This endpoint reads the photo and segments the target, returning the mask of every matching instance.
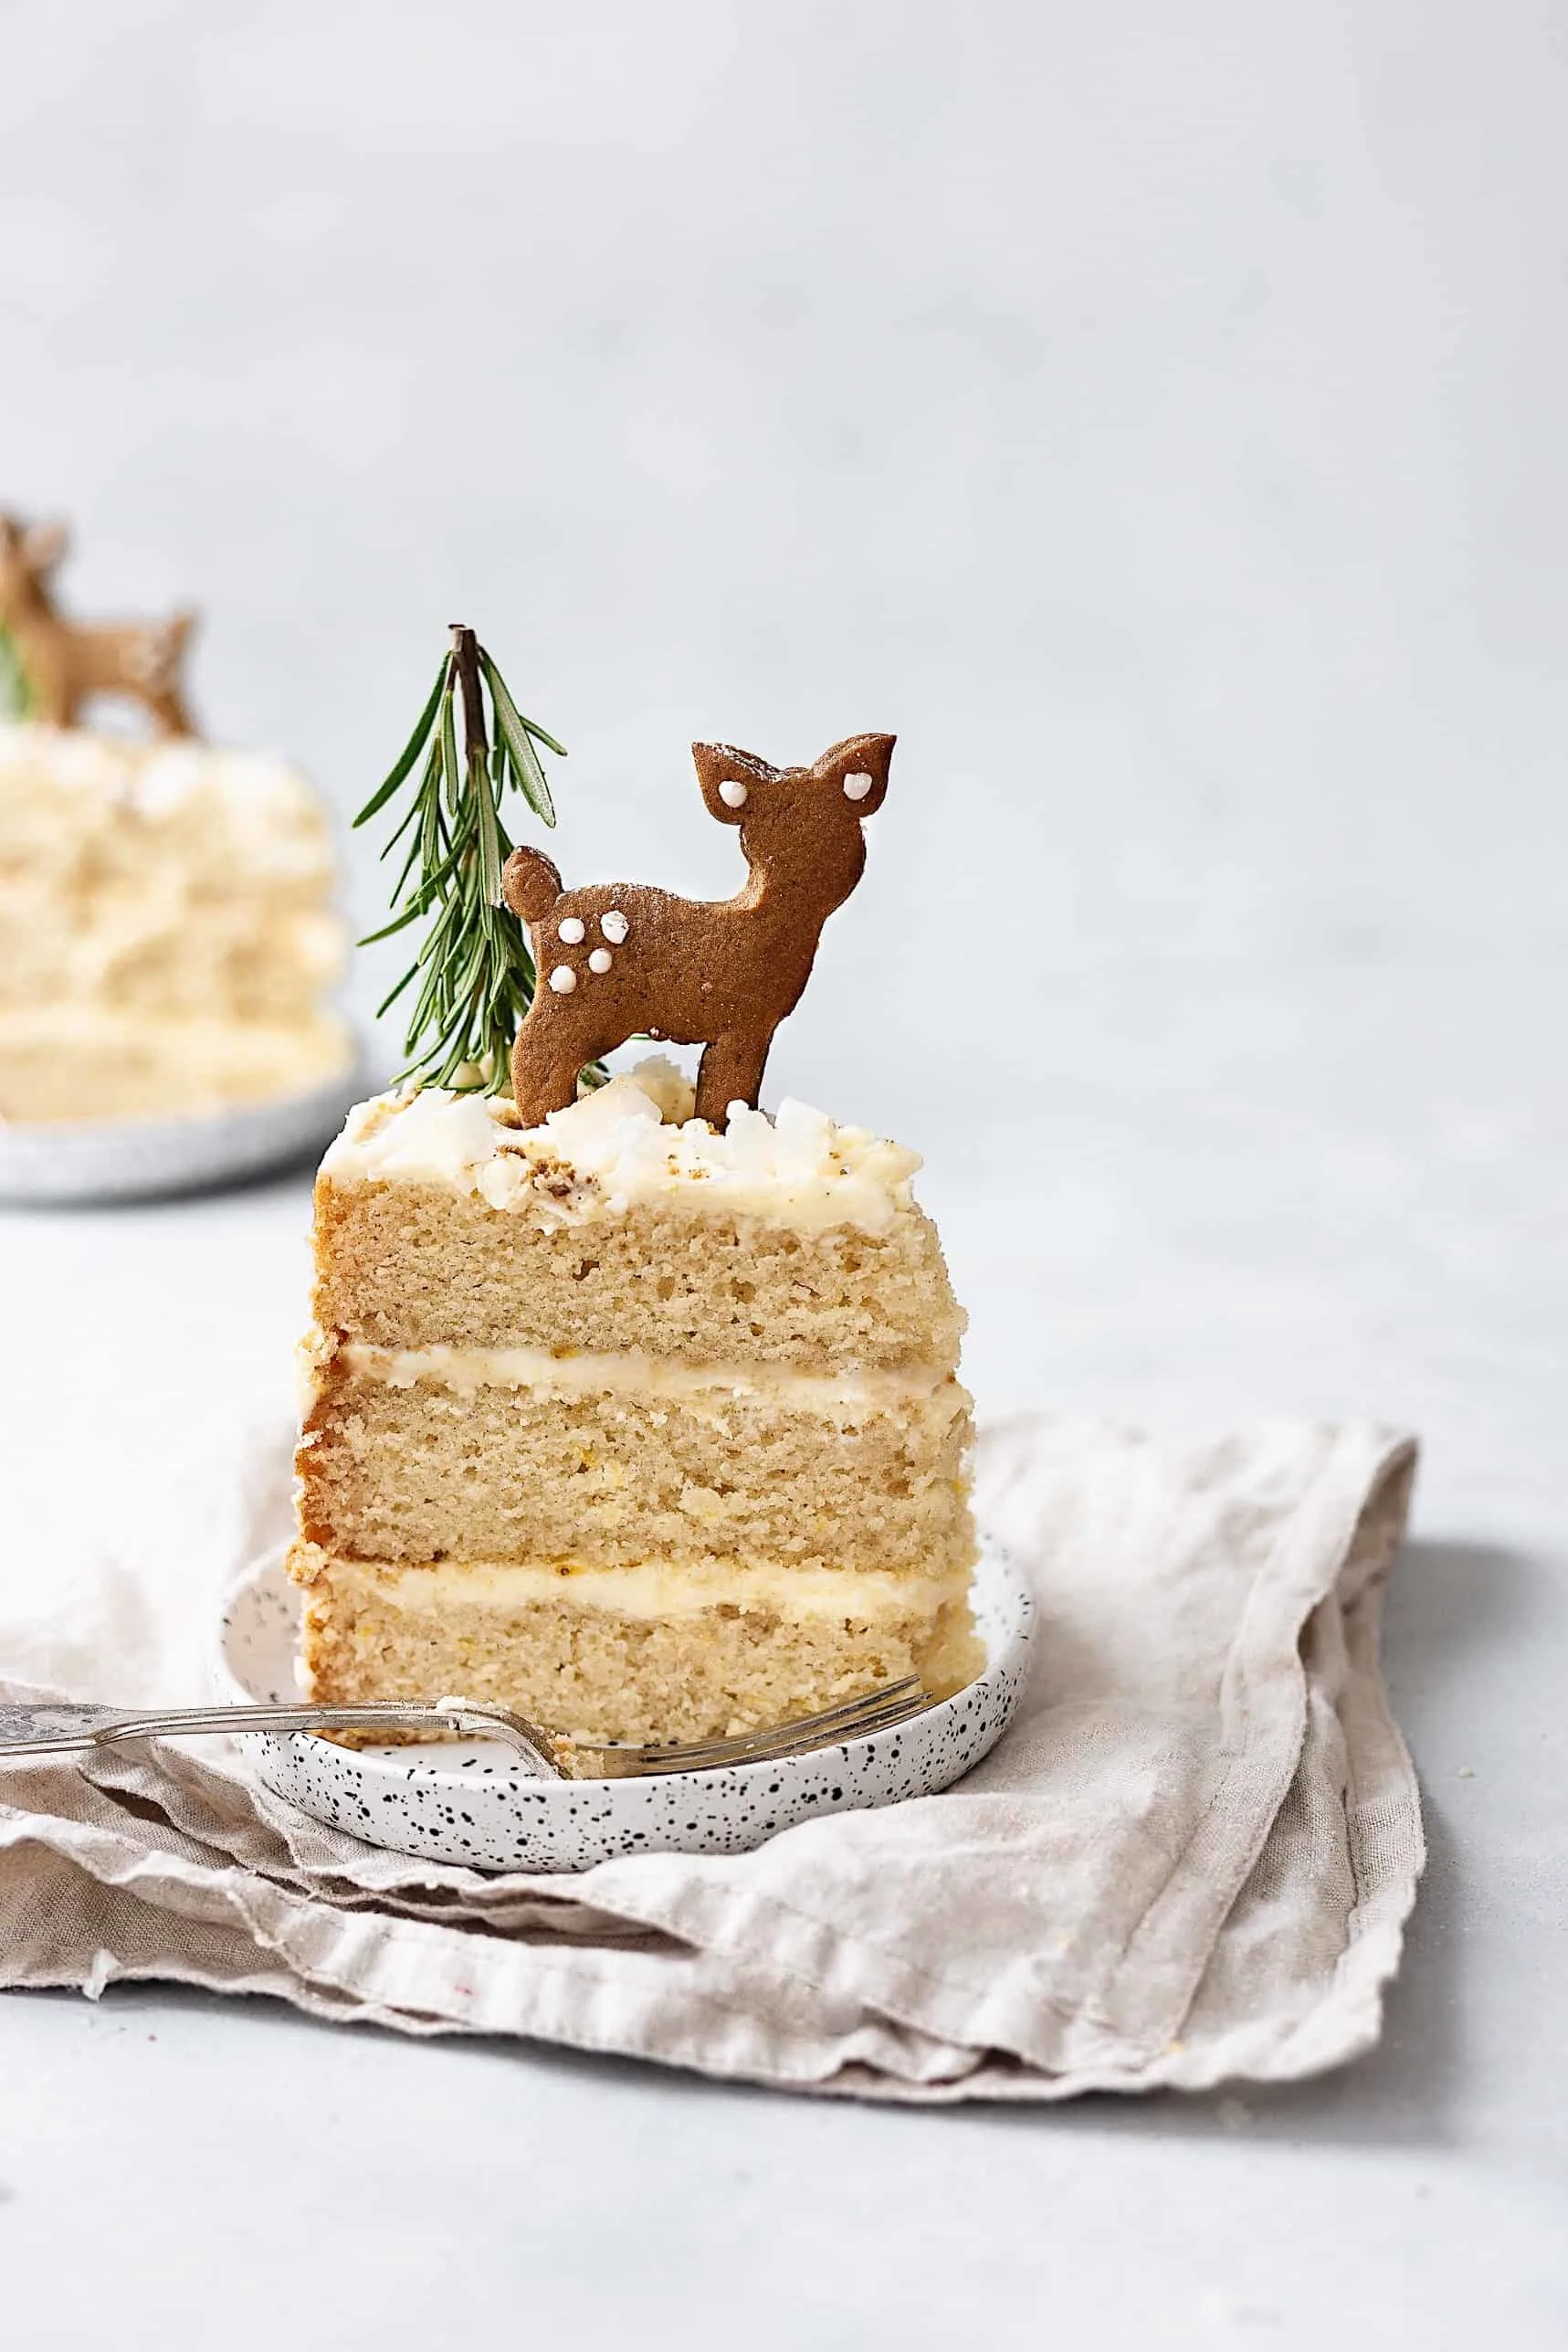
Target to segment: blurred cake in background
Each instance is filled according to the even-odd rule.
[[[179,675],[193,617],[98,626],[78,624],[59,610],[52,580],[67,544],[63,530],[0,513],[0,1121],[20,1124],[161,1118],[301,1095],[349,1069],[351,1037],[325,1002],[345,963],[345,932],[334,910],[335,865],[323,809],[306,780],[277,758],[217,749],[196,741]],[[153,738],[137,742],[84,731],[82,712],[105,695],[139,705]]]
[[[301,1092],[345,1069],[352,1058],[348,1031],[325,1003],[345,961],[345,929],[334,910],[335,866],[324,812],[307,781],[279,759],[212,748],[188,739],[141,744],[41,724],[0,725],[0,1118],[15,1122],[88,1121],[201,1113]]]

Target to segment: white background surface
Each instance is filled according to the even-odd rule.
[[[1568,473],[1560,452],[1568,53],[1545,1],[1100,6],[83,6],[5,10],[0,104],[0,497],[77,518],[79,608],[205,605],[196,688],[215,733],[297,752],[345,810],[375,782],[413,718],[451,617],[477,622],[527,707],[571,744],[558,852],[564,869],[729,888],[734,841],[703,818],[683,747],[698,733],[803,759],[839,733],[888,724],[902,740],[869,873],[776,1053],[772,1085],[910,1135],[973,1321],[970,1375],[987,1409],[1030,1402],[1207,1424],[1249,1410],[1378,1411],[1426,1439],[1418,1533],[1392,1603],[1390,1674],[1426,1785],[1433,1862],[1383,2051],[1346,2077],[1279,2096],[1003,2115],[886,2113],[761,2096],[542,2051],[408,2045],[150,1992],[0,2005],[0,2226],[8,2335],[73,2348],[111,2316],[125,2347],[460,2342],[494,2329],[580,2347],[1100,2345],[1560,2346],[1568,2322],[1565,1400],[1568,933],[1563,659]],[[222,1548],[203,1499],[245,1429],[285,1414],[303,1291],[304,1182],[192,1204],[0,1223],[9,1356],[3,1430],[13,1506],[0,1613],[16,1620],[26,1575],[92,1575],[95,1545],[143,1566]]]

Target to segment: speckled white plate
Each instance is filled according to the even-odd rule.
[[[374,1844],[426,1859],[494,1870],[567,1872],[633,1852],[743,1852],[802,1819],[933,1794],[953,1784],[996,1744],[1019,1702],[1029,1663],[1033,1605],[1022,1577],[1000,1547],[985,1541],[974,1588],[975,1615],[988,1659],[984,1673],[964,1691],[890,1730],[805,1756],[720,1771],[566,1783],[527,1776],[510,1749],[480,1740],[348,1750],[311,1735],[248,1735],[241,1743],[264,1785],[316,1817]],[[219,1666],[221,1694],[229,1701],[296,1701],[300,1595],[284,1576],[280,1551],[255,1562],[235,1588],[223,1620]]]
[[[166,1118],[39,1124],[0,1123],[0,1200],[40,1206],[116,1202],[177,1193],[258,1176],[324,1148],[350,1108],[372,1085],[363,1060],[355,1055],[333,1076],[301,1092],[214,1113]]]

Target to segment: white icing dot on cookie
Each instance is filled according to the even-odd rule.
[[[609,950],[601,947],[593,951],[588,957],[588,965],[591,972],[601,975],[609,971],[612,967],[613,958]]]
[[[846,776],[843,786],[845,796],[854,802],[864,799],[872,789],[873,778],[867,773],[855,773]]]
[[[736,779],[727,779],[719,785],[719,796],[725,805],[733,808],[739,808],[746,803],[748,796],[748,789],[745,784]]]
[[[573,993],[577,984],[575,972],[569,966],[563,965],[553,967],[549,976],[549,986],[553,992],[560,994]]]
[[[558,928],[558,936],[563,943],[575,945],[584,940],[585,933],[585,926],[582,918],[569,917],[562,921]]]
[[[613,909],[606,912],[601,919],[600,927],[604,936],[613,944],[618,944],[625,941],[628,933],[629,924],[627,917],[619,909]]]

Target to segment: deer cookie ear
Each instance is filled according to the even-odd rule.
[[[777,772],[752,754],[729,745],[695,743],[691,753],[708,812],[721,823],[737,826],[743,822],[754,792],[776,778]]]
[[[832,746],[815,765],[814,774],[837,790],[861,817],[873,814],[881,807],[887,789],[890,759],[897,737],[889,734],[868,733],[847,739]]]
[[[20,551],[29,571],[37,577],[46,577],[56,569],[66,554],[68,543],[68,535],[66,526],[59,521],[34,523],[21,533]]]

